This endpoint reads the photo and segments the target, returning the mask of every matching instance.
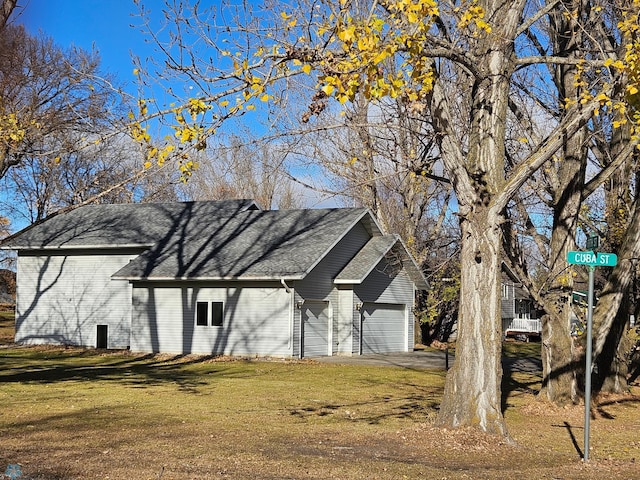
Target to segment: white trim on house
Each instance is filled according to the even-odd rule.
[[[35,225],[12,237],[4,247],[18,250],[18,327],[16,337],[20,342],[61,343],[95,347],[98,324],[102,335],[107,331],[107,346],[146,352],[290,356],[304,355],[304,329],[301,309],[306,301],[326,304],[327,326],[326,355],[357,353],[359,329],[357,304],[368,302],[404,304],[405,314],[405,350],[411,344],[413,324],[413,307],[416,288],[427,285],[416,264],[396,236],[384,236],[372,213],[365,209],[334,209],[275,211],[238,210],[235,214],[227,213],[244,203],[233,202],[216,218],[215,209],[224,207],[224,202],[191,203],[187,205],[154,204],[122,206],[104,205],[86,206]],[[207,303],[207,324],[196,313]],[[387,258],[388,251],[403,255],[399,261]],[[211,319],[218,318],[222,303],[222,324]],[[100,265],[83,259],[101,258]],[[137,234],[146,241],[135,244]],[[100,308],[93,308],[95,298],[100,302]],[[369,244],[366,254],[357,256]]]

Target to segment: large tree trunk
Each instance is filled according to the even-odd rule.
[[[502,339],[500,313],[501,297],[500,293],[501,245],[500,218],[488,209],[483,208],[461,220],[462,237],[461,264],[462,277],[461,283],[456,360],[448,375],[443,399],[437,423],[446,426],[475,426],[487,432],[508,436],[502,412],[501,383],[502,374],[501,359]]]
[[[628,326],[631,288],[635,279],[636,269],[630,259],[637,258],[640,238],[638,237],[640,225],[637,201],[632,203],[631,182],[633,168],[636,153],[627,156],[625,163],[611,175],[610,181],[604,183],[607,225],[606,250],[620,255],[620,264],[612,271],[602,292],[594,313],[594,325],[595,339],[598,347],[595,353],[596,359],[593,380],[593,391],[600,393],[623,393],[627,391],[627,378],[628,368],[626,355],[630,346],[630,340],[625,336]],[[625,127],[613,130],[608,153],[614,158],[623,154],[631,139],[629,128]],[[636,199],[639,190],[636,185]]]
[[[17,0],[2,0],[0,4],[0,30],[4,28],[11,14],[15,8],[17,4]]]
[[[573,343],[568,326],[568,313],[561,312],[557,314],[545,314],[542,318],[542,345],[541,354],[543,369],[543,378],[540,396],[561,406],[577,401],[577,393],[575,381],[576,368],[578,364],[574,354]],[[569,304],[568,300],[558,302],[566,302],[566,309]]]
[[[583,128],[566,143],[563,160],[558,171],[558,182],[561,186],[556,193],[554,200],[555,207],[553,229],[550,247],[550,257],[549,288],[543,296],[543,307],[546,313],[542,318],[542,347],[543,381],[540,396],[560,405],[575,402],[577,398],[575,379],[575,355],[571,333],[573,278],[567,267],[566,261],[568,252],[576,249],[574,238],[581,204],[581,189],[585,176],[586,156],[583,150],[585,132]]]
[[[595,367],[592,379],[592,389],[595,394],[604,394],[608,393],[623,394],[628,392],[627,378],[629,371],[626,355],[631,347],[631,340],[626,334],[628,329],[629,313],[628,290],[617,309],[612,305],[608,307],[603,305],[602,309],[610,308],[618,312],[605,337],[602,350],[594,363]],[[594,327],[599,330],[600,326],[599,317],[594,317]],[[604,303],[611,303],[608,298]]]
[[[461,283],[456,360],[448,375],[437,423],[442,426],[475,426],[486,432],[495,433],[509,437],[502,411],[501,381],[502,377],[501,356],[502,337],[501,328],[501,290],[502,238],[501,225],[504,220],[502,213],[506,204],[505,182],[505,144],[511,76],[515,67],[514,40],[526,1],[496,2],[488,0],[478,2],[494,29],[491,35],[481,35],[472,50],[478,62],[470,94],[471,110],[467,155],[452,149],[444,142],[440,145],[458,199],[461,230]],[[439,113],[439,105],[446,102],[438,98],[442,94],[435,85],[433,92],[435,107],[432,111],[436,129],[450,132],[444,138],[451,138],[451,127]]]
[[[640,207],[639,200],[635,200],[633,208],[633,214],[627,230],[627,234],[618,254],[618,264],[614,269],[601,294],[593,313],[595,338],[594,355],[598,373],[594,380],[594,391],[613,393],[622,393],[627,391],[626,376],[627,372],[624,357],[625,349],[628,345],[621,341],[624,337],[628,320],[629,312],[627,300],[635,275],[635,261],[640,255]]]
[[[587,133],[585,121],[579,131],[564,142],[561,161],[556,163],[556,177],[552,183],[554,216],[550,246],[548,290],[543,295],[543,308],[546,313],[542,318],[542,349],[543,381],[540,396],[560,405],[577,401],[577,392],[575,378],[576,359],[571,332],[573,277],[566,267],[567,252],[576,249],[575,237],[582,200],[582,188],[584,184],[587,159],[586,141]],[[565,0],[557,10],[550,15],[550,24],[554,34],[554,54],[574,60],[580,55],[582,30],[579,23],[582,14],[583,0]],[[560,102],[567,98],[576,100],[580,98],[581,90],[576,81],[576,66],[567,64],[556,66],[555,77]],[[576,12],[576,16],[567,16],[566,11]]]

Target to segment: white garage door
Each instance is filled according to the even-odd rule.
[[[305,301],[302,309],[303,335],[302,356],[306,357],[321,356],[325,356],[329,355],[329,325],[328,302],[314,301]]]
[[[387,304],[379,304],[372,303],[364,305],[362,310],[361,349],[362,354],[368,354],[398,352],[405,351],[406,345],[406,324],[405,305]]]

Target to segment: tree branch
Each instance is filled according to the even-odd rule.
[[[584,105],[575,105],[573,108],[576,112],[569,112],[566,117],[568,120],[559,124],[536,149],[529,156],[524,162],[519,165],[509,179],[500,193],[494,198],[492,208],[498,211],[502,211],[506,206],[509,201],[535,171],[539,169],[546,161],[550,159],[557,150],[561,148],[566,139],[574,134],[593,116],[593,110],[599,106],[599,101],[594,100]]]

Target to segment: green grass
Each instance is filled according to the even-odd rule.
[[[141,356],[126,354],[106,354],[74,349],[29,348],[3,351],[0,400],[3,406],[2,427],[3,448],[0,454],[0,465],[27,461],[50,476],[93,477],[106,463],[113,478],[150,478],[162,468],[175,472],[175,478],[187,478],[191,470],[225,463],[227,470],[240,461],[239,477],[252,478],[255,462],[292,462],[308,448],[314,449],[326,442],[339,447],[342,436],[378,435],[428,421],[433,416],[443,384],[443,373],[392,369],[343,367],[307,362],[273,361],[217,361],[193,357]],[[310,453],[310,467],[319,472],[328,467],[327,460]],[[131,460],[131,473],[126,473],[126,458]]]
[[[503,354],[505,357],[516,358],[540,358],[541,352],[541,342],[533,342],[505,341],[503,344]]]
[[[4,344],[8,343],[13,342],[15,329],[14,320],[14,311],[12,310],[0,309],[0,344]]]
[[[0,350],[0,473],[10,464],[20,464],[26,479],[261,479],[468,478],[499,479],[510,477],[533,478],[609,479],[640,478],[638,396],[609,399],[594,410],[591,462],[587,467],[580,460],[583,411],[580,406],[561,409],[536,401],[535,394],[541,383],[538,373],[514,373],[504,377],[505,415],[515,446],[470,429],[442,430],[432,425],[443,393],[445,372],[402,368],[328,364],[311,361],[262,360],[138,354],[57,347],[19,347],[8,345]],[[520,357],[535,353],[531,344],[506,344],[505,354]]]

